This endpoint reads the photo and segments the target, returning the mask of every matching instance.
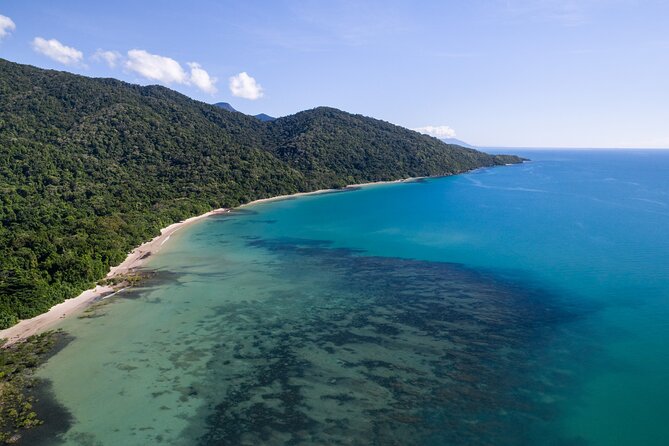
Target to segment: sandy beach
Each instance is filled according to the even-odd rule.
[[[49,311],[29,319],[23,320],[11,327],[0,331],[0,339],[6,339],[4,346],[8,346],[18,341],[53,328],[58,322],[67,317],[80,312],[93,303],[120,291],[110,286],[97,286],[83,292],[78,296],[67,300],[52,307]],[[158,252],[174,233],[180,229],[210,216],[230,212],[230,209],[221,208],[173,224],[162,229],[160,235],[134,249],[121,264],[111,268],[106,278],[111,278],[131,272],[142,266],[150,256]],[[308,192],[284,195],[257,200],[238,206],[242,208],[261,203],[276,201],[304,196],[350,190],[364,187],[413,181],[418,178],[410,178],[400,180],[354,184],[341,189],[324,189]]]
[[[76,297],[67,300],[54,306],[47,312],[29,319],[23,320],[11,327],[0,331],[0,339],[6,339],[4,346],[8,346],[18,341],[52,328],[62,319],[83,310],[91,304],[118,291],[110,286],[97,286],[83,292]],[[174,233],[184,227],[210,216],[228,212],[228,209],[218,209],[190,218],[163,228],[160,235],[134,249],[121,264],[111,268],[106,278],[111,278],[128,273],[142,266],[152,254],[158,252]]]

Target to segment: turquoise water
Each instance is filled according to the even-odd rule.
[[[461,445],[481,444],[574,445],[665,445],[669,436],[669,348],[669,151],[517,151],[533,160],[527,164],[482,170],[454,177],[382,186],[262,204],[206,220],[176,233],[148,266],[157,273],[143,287],[119,294],[83,317],[62,323],[72,339],[39,373],[51,383],[43,392],[49,422],[26,439],[30,444],[113,445],[173,444],[178,445],[294,444]]]

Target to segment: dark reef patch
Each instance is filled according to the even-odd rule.
[[[22,432],[19,444],[25,445],[46,446],[52,444],[57,437],[67,431],[73,423],[73,418],[65,406],[58,402],[54,395],[51,382],[42,378],[34,378],[28,393],[33,399],[33,409],[37,413],[42,424]],[[70,335],[59,330],[53,334],[54,345],[41,358],[41,362],[45,362],[62,350],[75,338]]]
[[[198,436],[200,445],[276,444],[443,445],[502,445],[537,444],[537,438],[545,438],[559,410],[559,395],[575,385],[576,377],[565,364],[572,360],[582,346],[570,341],[564,330],[583,316],[546,290],[454,264],[361,255],[360,251],[332,248],[327,241],[288,239],[248,239],[247,246],[268,251],[282,260],[270,263],[271,273],[278,283],[290,284],[295,294],[285,289],[270,290],[264,301],[238,301],[220,306],[211,322],[224,326],[235,337],[222,337],[207,367],[209,374],[203,384],[207,401],[193,425],[182,434],[187,438]],[[558,439],[556,445],[580,444],[574,439]]]
[[[68,431],[72,425],[74,421],[72,416],[65,406],[58,402],[53,392],[51,381],[40,379],[32,390],[33,395],[35,395],[36,400],[33,406],[43,422],[41,425],[24,432],[19,444],[38,446],[47,446],[53,444],[58,437]]]

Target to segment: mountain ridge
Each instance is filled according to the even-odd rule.
[[[270,116],[264,113],[261,113],[253,116],[260,120],[266,122],[276,120],[277,118]]]

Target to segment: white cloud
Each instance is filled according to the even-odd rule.
[[[229,78],[229,87],[231,92],[234,96],[252,100],[255,100],[263,96],[263,89],[261,85],[256,82],[256,80],[245,72],[242,72],[237,75]]]
[[[0,39],[1,39],[9,35],[11,31],[15,30],[16,26],[12,19],[4,15],[0,15]]]
[[[188,63],[190,70],[190,74],[182,67],[180,63],[173,59],[168,57],[152,54],[144,50],[133,49],[127,52],[127,59],[124,65],[127,69],[135,72],[148,79],[167,84],[174,83],[184,85],[192,85],[207,93],[213,94],[217,92],[215,85],[218,79],[210,76],[208,72],[203,69],[200,64],[193,62]]]
[[[188,75],[177,61],[168,57],[151,54],[143,50],[134,49],[127,52],[128,59],[125,63],[126,68],[137,73],[146,78],[168,84],[173,83],[184,84],[188,84]]]
[[[199,64],[191,61],[188,65],[191,69],[190,78],[190,82],[201,90],[208,93],[213,94],[217,92],[217,89],[215,85],[217,81],[217,78],[211,77]]]
[[[444,125],[440,126],[426,126],[412,129],[415,131],[432,136],[439,138],[455,138],[456,134],[455,130],[448,126]]]
[[[66,46],[57,40],[53,39],[47,40],[41,37],[35,37],[32,43],[33,49],[37,52],[63,64],[68,65],[72,65],[80,63],[83,58],[83,53],[75,48]]]
[[[101,62],[105,62],[110,68],[115,68],[118,64],[122,58],[122,56],[119,52],[106,50],[98,49],[91,58],[95,61]]]

